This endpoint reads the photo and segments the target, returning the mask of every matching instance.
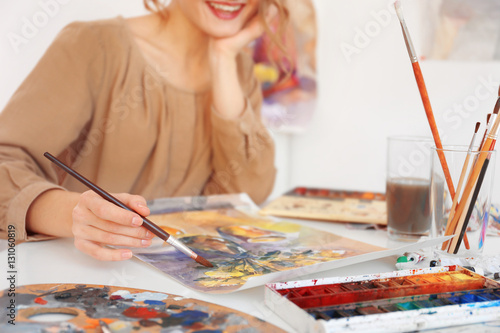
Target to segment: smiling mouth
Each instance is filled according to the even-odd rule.
[[[240,13],[244,6],[244,4],[240,3],[235,3],[233,4],[225,2],[217,2],[207,1],[207,3],[209,7],[216,16],[221,19],[229,20],[234,18],[238,16],[239,12]]]

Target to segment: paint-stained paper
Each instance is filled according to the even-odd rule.
[[[135,256],[145,262],[152,265],[184,285],[199,291],[211,293],[227,293],[297,276],[334,268],[404,252],[405,249],[386,251],[382,248],[323,231],[293,223],[257,216],[250,212],[259,210],[248,197],[242,194],[209,197],[205,198],[176,198],[177,203],[183,205],[185,211],[179,212],[168,204],[169,198],[151,204],[153,211],[165,212],[162,207],[167,207],[170,213],[152,214],[150,219],[199,254],[214,264],[215,268],[206,268],[170,246],[166,246],[157,238],[150,248],[134,250]]]

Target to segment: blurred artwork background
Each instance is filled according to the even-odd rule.
[[[265,35],[261,37],[252,44],[249,51],[253,56],[255,64],[254,71],[261,84],[264,97],[262,116],[264,122],[268,128],[285,133],[295,133],[303,131],[311,119],[314,112],[316,101],[316,39],[317,31],[315,10],[311,0],[293,0],[288,2],[290,13],[290,25],[283,42],[288,52],[285,56],[280,53],[277,47],[272,44],[269,38]],[[277,21],[271,27],[276,29]]]
[[[428,0],[424,3],[422,22],[425,32],[423,40],[428,42],[423,46],[423,59],[470,61],[500,61],[500,0]]]

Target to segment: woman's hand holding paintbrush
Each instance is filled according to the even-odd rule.
[[[146,206],[146,201],[143,197],[127,194],[115,194],[119,199],[138,212],[138,214],[126,211],[107,201],[92,191],[81,193],[57,189],[51,189],[40,194],[31,204],[26,216],[27,229],[33,234],[48,235],[59,237],[72,237],[76,248],[82,252],[96,259],[104,261],[116,261],[129,259],[133,255],[130,248],[149,246],[154,235],[146,229],[136,225],[142,223],[142,219],[138,220],[139,214],[148,216],[150,211]],[[105,245],[124,247],[113,249]]]
[[[149,246],[153,234],[162,239],[197,262],[207,267],[214,267],[211,263],[194,252],[148,219],[143,215],[149,215],[149,210],[146,206],[146,202],[142,197],[125,194],[121,194],[116,197],[108,193],[60,161],[49,153],[43,155],[91,190],[81,195],[81,199],[73,211],[74,229],[75,235],[83,235],[83,238],[75,237],[75,245],[85,252],[99,259],[112,260],[129,259],[133,254],[129,251],[121,251],[121,258],[116,258],[114,251],[120,251],[104,248],[100,244],[130,246]],[[146,229],[136,228],[142,225]],[[138,236],[144,236],[140,238],[133,239]]]
[[[129,249],[114,249],[103,246],[107,245],[129,247],[146,247],[151,245],[151,240],[154,236],[154,234],[142,227],[143,221],[140,215],[149,216],[149,210],[146,206],[146,202],[144,198],[124,193],[120,194],[113,194],[117,198],[128,206],[133,208],[137,213],[125,210],[109,202],[93,191],[89,190],[81,194],[78,202],[72,212],[72,229],[75,247],[81,251],[88,254],[97,259],[102,260],[125,260],[132,257],[132,251]]]

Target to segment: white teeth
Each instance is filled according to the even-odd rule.
[[[242,6],[241,4],[239,5],[234,6],[226,5],[215,3],[209,2],[210,6],[211,6],[216,9],[225,11],[230,12],[234,12],[239,10]]]

